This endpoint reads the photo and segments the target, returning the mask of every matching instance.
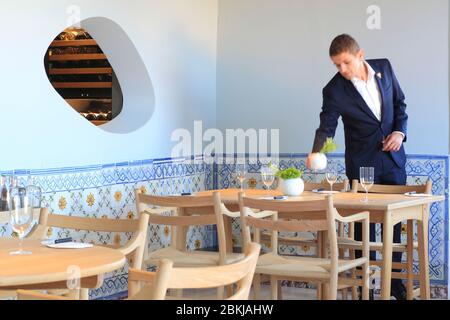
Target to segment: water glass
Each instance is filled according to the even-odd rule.
[[[27,251],[23,250],[23,238],[25,234],[30,228],[32,224],[33,218],[33,201],[27,193],[27,188],[16,186],[11,187],[10,191],[8,204],[10,216],[10,221],[12,230],[18,234],[19,240],[19,249],[16,251],[10,252],[10,255],[22,255],[31,254],[31,251]]]
[[[261,168],[261,175],[262,181],[268,191],[268,193],[270,193],[270,189],[275,179],[275,173],[273,169],[267,165],[263,165]]]
[[[369,189],[373,186],[374,182],[374,167],[360,167],[360,182],[365,191],[366,191],[365,198],[360,201],[367,203],[368,201],[368,193]]]
[[[329,161],[331,162],[328,162],[326,170],[326,179],[330,185],[330,191],[333,191],[333,184],[336,183],[338,174],[337,170],[337,166],[336,162],[335,162]]]
[[[240,182],[240,186],[241,192],[243,189],[243,183],[245,180],[246,173],[246,169],[245,164],[236,164],[236,176],[237,178]]]

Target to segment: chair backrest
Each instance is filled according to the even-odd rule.
[[[168,225],[172,227],[171,238],[171,245],[181,250],[187,250],[180,245],[185,243],[185,239],[177,239],[178,232],[177,228],[183,228],[191,226],[212,225],[216,225],[217,227],[219,250],[219,264],[224,264],[226,256],[226,242],[225,227],[222,214],[233,213],[222,210],[223,206],[221,201],[219,192],[213,192],[212,195],[196,196],[160,196],[144,194],[141,190],[137,189],[136,192],[137,209],[149,214],[149,223],[153,224]],[[168,211],[176,211],[176,215],[162,215]]]
[[[241,215],[241,223],[244,242],[244,246],[251,241],[250,227],[272,231],[271,242],[271,249],[273,253],[278,254],[278,231],[302,232],[307,231],[327,231],[329,239],[332,265],[337,268],[338,255],[336,225],[337,210],[333,207],[333,199],[330,194],[323,200],[294,201],[278,200],[270,200],[245,197],[243,191],[239,195],[239,203]],[[278,213],[314,214],[323,216],[326,213],[326,218],[307,219],[302,218],[297,220],[283,219],[278,219]],[[263,210],[255,213],[252,209],[256,209]]]
[[[369,189],[368,193],[383,193],[398,194],[402,194],[408,192],[426,193],[431,194],[432,190],[432,183],[429,179],[425,184],[421,185],[389,185],[375,184]],[[352,182],[352,187],[351,191],[354,193],[361,192],[365,192],[365,191],[361,184],[356,178]]]
[[[256,265],[260,250],[260,245],[255,243],[250,243],[246,251],[245,258],[235,263],[225,265],[209,267],[183,268],[173,268],[173,263],[169,260],[165,259],[161,260],[157,272],[149,272],[138,270],[129,269],[129,276],[128,280],[129,284],[145,282],[147,284],[137,292],[129,289],[129,299],[136,300],[161,300],[165,298],[168,289],[198,289],[219,288],[233,284],[237,284],[236,292],[232,296],[226,299],[233,300],[244,300],[248,299],[249,294]],[[133,288],[140,287],[135,284]]]
[[[147,214],[139,214],[139,219],[120,219],[98,218],[94,218],[74,216],[55,214],[49,214],[47,210],[41,212],[38,229],[35,231],[39,234],[46,234],[48,228],[53,227],[68,229],[91,231],[110,232],[133,233],[132,237],[124,246],[116,248],[131,258],[131,267],[136,268],[141,268],[147,235],[148,223],[149,218]]]
[[[316,183],[310,182],[305,182],[304,185],[304,190],[307,191],[311,191],[315,189],[319,189],[324,188],[322,189],[328,190],[330,187],[329,183],[325,180],[321,181],[323,182]],[[334,190],[343,191],[341,190],[348,191],[350,188],[350,184],[348,179],[346,179],[342,182],[336,183],[333,184],[333,190]]]

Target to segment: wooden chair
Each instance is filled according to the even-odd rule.
[[[219,266],[191,268],[174,268],[172,261],[165,259],[160,261],[157,272],[150,272],[133,269],[129,269],[129,300],[162,300],[167,298],[167,289],[203,289],[216,288],[236,284],[237,288],[236,293],[226,299],[232,300],[246,300],[248,299],[254,273],[260,250],[260,244],[252,243],[248,245],[245,257],[241,260],[232,264]],[[66,300],[69,298],[63,298],[34,292],[25,290],[18,290],[17,295],[19,300]],[[136,288],[140,287],[142,282],[146,284],[141,289],[136,292]]]
[[[342,217],[333,206],[333,199],[330,194],[325,200],[299,201],[285,201],[267,200],[244,197],[244,193],[239,193],[242,231],[244,236],[244,248],[251,240],[250,227],[269,230],[272,232],[270,252],[261,255],[258,261],[254,278],[254,284],[255,298],[258,298],[260,283],[260,275],[265,274],[270,276],[272,299],[277,299],[278,293],[277,281],[282,279],[289,280],[318,282],[328,284],[329,289],[327,298],[334,300],[337,296],[338,284],[357,286],[363,286],[363,299],[368,299],[369,259],[369,212],[363,212],[346,217]],[[331,258],[325,258],[290,256],[283,256],[278,253],[278,231],[302,232],[307,231],[326,231],[328,235]],[[358,259],[346,260],[339,259],[337,243],[336,222],[350,223],[356,221],[363,221],[364,242],[363,257]],[[339,274],[347,273],[358,266],[362,267],[362,279],[351,279],[342,276],[338,278]],[[251,209],[263,210],[257,213],[261,217],[251,216]],[[296,220],[277,219],[281,213]],[[266,211],[272,216],[263,216]]]
[[[420,290],[413,290],[413,280],[418,280],[418,276],[414,275],[413,270],[413,250],[418,248],[418,243],[413,241],[413,220],[407,220],[407,233],[408,243],[394,243],[393,248],[393,252],[407,253],[407,263],[393,263],[393,268],[407,270],[406,275],[399,272],[392,272],[392,278],[399,279],[407,279],[407,298],[412,299],[420,294]],[[369,193],[392,194],[403,194],[407,192],[413,192],[431,194],[432,190],[432,185],[431,181],[427,181],[424,185],[387,185],[375,184],[370,188]],[[353,223],[349,225],[349,231],[348,236],[341,236],[338,240],[339,248],[349,250],[351,258],[355,255],[354,250],[361,250],[361,241],[354,240],[354,225]],[[352,192],[356,193],[365,191],[361,184],[356,179],[352,181]],[[382,252],[383,243],[381,242],[370,242],[370,250]],[[370,261],[370,264],[379,267],[382,265],[382,260]]]
[[[322,243],[320,236],[323,233],[319,233],[319,237],[314,238],[302,236],[296,236],[278,235],[278,244],[288,246],[298,246],[306,248],[316,247],[317,256],[321,255],[325,249],[321,247],[320,243]],[[320,189],[329,190],[330,186],[326,180],[322,180],[324,181],[318,183],[310,182],[304,182],[304,191],[311,191]],[[350,184],[348,179],[346,179],[342,182],[333,184],[333,189],[339,191],[343,191],[345,192],[350,190]],[[271,239],[271,233],[266,231],[261,233],[261,241],[266,244],[270,243]],[[337,223],[337,231],[339,236],[344,236],[345,227],[343,223]],[[342,290],[342,296],[345,300],[347,297],[347,286],[339,286],[339,289]],[[318,299],[321,295],[321,290],[318,286]],[[281,294],[281,286],[279,289],[279,294]],[[343,251],[339,254],[342,255]]]
[[[144,248],[146,241],[149,216],[146,214],[140,214],[139,219],[121,219],[93,218],[53,214],[49,214],[47,210],[42,210],[40,216],[39,223],[35,231],[36,236],[47,235],[47,229],[51,227],[90,231],[109,232],[133,233],[132,238],[124,245],[104,245],[118,250],[124,254],[129,259],[131,268],[141,268],[144,252]],[[84,300],[88,299],[88,289],[84,287],[82,282],[79,294],[79,298]],[[97,287],[101,284],[96,284],[93,288]]]
[[[228,211],[221,202],[219,192],[214,192],[212,196],[159,196],[143,194],[140,190],[136,190],[137,207],[144,212],[149,213],[149,223],[157,225],[162,225],[171,226],[171,242],[170,246],[146,253],[144,263],[144,270],[150,265],[157,265],[160,260],[165,259],[171,260],[175,267],[202,267],[231,264],[243,258],[243,254],[229,252],[226,243],[226,235],[224,221],[224,216],[239,217],[239,212],[235,213]],[[186,237],[189,226],[216,225],[217,229],[218,243],[218,252],[194,250],[195,251],[187,251],[186,242]],[[163,215],[169,211],[175,211],[175,215]],[[182,291],[178,291],[176,295],[181,295]],[[227,294],[232,294],[229,290]],[[219,292],[219,296],[223,293]]]

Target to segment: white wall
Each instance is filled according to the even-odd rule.
[[[351,33],[365,50],[367,58],[390,58],[406,97],[407,111],[409,115],[407,153],[418,154],[449,154],[449,25],[449,5],[447,0],[373,0],[219,0],[217,89],[217,120],[219,128],[280,128],[280,152],[310,152],[315,131],[318,126],[322,99],[321,90],[337,71],[328,58],[328,50],[331,40],[340,33]],[[366,21],[369,16],[366,12],[367,7],[374,4],[381,8],[381,30],[367,30]],[[343,129],[340,122],[336,138],[340,151],[344,151]]]
[[[2,1],[0,5],[0,26],[2,30],[2,47],[0,51],[1,129],[0,141],[2,148],[0,156],[0,170],[16,168],[41,168],[114,162],[170,156],[171,147],[170,134],[175,128],[182,127],[191,128],[194,120],[203,119],[205,128],[214,126],[216,119],[216,76],[217,0],[160,0],[144,1],[98,0],[94,1],[80,0],[42,0],[38,2],[29,0]],[[155,99],[154,113],[148,122],[137,130],[124,134],[110,133],[93,126],[82,118],[61,98],[48,81],[43,64],[43,58],[48,46],[54,37],[68,26],[69,14],[65,12],[70,5],[78,5],[81,9],[81,20],[100,16],[113,20],[126,32],[141,56],[152,81]],[[124,109],[129,99],[124,95]],[[125,53],[123,59],[128,59]]]

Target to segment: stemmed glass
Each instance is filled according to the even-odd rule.
[[[9,211],[8,206],[9,190],[11,183],[11,176],[7,175],[1,175],[0,180],[0,211]]]
[[[337,180],[337,174],[338,176],[337,169],[337,164],[334,162],[330,161],[327,166],[326,171],[326,179],[330,185],[330,192],[334,191],[333,190],[333,185]]]
[[[373,186],[374,182],[374,167],[360,167],[360,182],[365,191],[366,191],[365,198],[360,201],[367,203],[368,201],[368,193],[369,189]]]
[[[27,178],[27,182],[26,191],[28,196],[31,203],[32,208],[40,208],[41,206],[42,191],[41,187],[38,186],[36,178],[30,175]]]
[[[31,254],[31,251],[27,251],[23,250],[23,238],[26,232],[30,227],[32,223],[33,219],[33,201],[27,193],[27,188],[21,187],[15,185],[11,187],[10,192],[8,204],[10,215],[10,220],[12,229],[18,234],[19,238],[19,250],[11,252],[10,251],[10,255],[24,255]]]
[[[246,169],[245,164],[241,163],[242,164],[236,164],[236,176],[237,178],[240,182],[240,186],[241,192],[243,189],[243,183],[245,179],[246,173]]]
[[[266,186],[267,192],[269,195],[270,193],[270,189],[273,183],[275,178],[275,174],[274,170],[267,165],[263,165],[261,168],[261,175],[263,184]]]

